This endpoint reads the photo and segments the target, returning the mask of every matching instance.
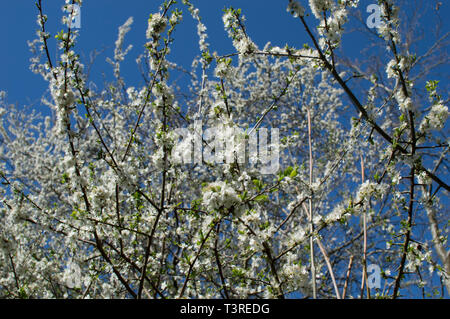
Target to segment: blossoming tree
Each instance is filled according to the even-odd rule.
[[[448,221],[448,109],[439,82],[425,77],[429,58],[445,49],[446,34],[422,56],[415,55],[402,28],[401,11],[394,0],[379,0],[380,18],[375,32],[388,60],[380,60],[380,69],[365,68],[344,58],[340,52],[344,28],[354,11],[363,7],[358,0],[309,0],[309,5],[295,1],[286,2],[287,10],[309,37],[309,44],[257,47],[246,30],[244,14],[233,8],[224,9],[223,22],[236,52],[212,53],[199,10],[188,1],[168,0],[149,16],[145,50],[139,60],[146,84],[142,88],[129,87],[121,75],[121,64],[131,47],[124,48],[124,39],[134,20],[130,18],[120,27],[111,64],[115,77],[101,90],[93,90],[75,44],[79,32],[71,26],[75,6],[82,6],[82,0],[65,0],[65,30],[55,36],[60,52],[60,64],[52,62],[47,44],[54,39],[46,29],[47,17],[41,0],[37,1],[38,38],[29,44],[35,55],[30,68],[48,82],[50,95],[41,100],[53,113],[45,117],[33,111],[20,112],[2,96],[0,112],[1,205],[0,218],[0,296],[11,298],[27,297],[48,298],[279,298],[294,297],[333,298],[423,296],[450,289],[450,254],[447,247]],[[168,58],[175,31],[182,23],[183,14],[190,14],[197,23],[200,53],[188,74],[191,85],[181,90],[168,78],[179,66]]]

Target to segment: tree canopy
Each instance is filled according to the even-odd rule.
[[[48,83],[48,91],[42,94],[41,104],[51,111],[48,115],[8,103],[6,92],[0,98],[0,298],[349,298],[448,297],[450,286],[450,252],[448,248],[449,137],[447,84],[433,77],[433,70],[448,67],[449,34],[438,30],[417,52],[415,33],[421,20],[415,18],[413,1],[379,0],[366,22],[366,6],[359,0],[333,0],[285,1],[286,18],[295,19],[309,41],[279,47],[269,43],[259,48],[246,28],[245,11],[230,7],[223,10],[223,24],[235,51],[218,53],[209,42],[206,26],[195,2],[166,0],[157,12],[149,13],[145,47],[137,62],[144,85],[137,87],[128,85],[120,67],[131,48],[124,43],[134,21],[130,17],[119,29],[113,57],[108,59],[115,76],[93,86],[89,77],[89,62],[81,59],[77,45],[80,30],[73,24],[85,1],[67,0],[63,8],[65,29],[54,35],[47,30],[46,1],[36,1],[37,38],[29,42],[33,54],[30,69]],[[189,16],[196,22],[199,53],[188,70],[170,58],[171,47],[177,40],[175,32]],[[356,28],[369,38],[370,51],[347,53],[344,44],[349,30]],[[58,43],[58,63],[49,51],[49,42]],[[438,12],[431,0],[424,6]],[[185,81],[175,81],[180,73]]]

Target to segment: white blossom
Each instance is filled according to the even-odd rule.
[[[290,0],[288,5],[287,10],[289,12],[295,17],[303,17],[305,13],[305,9],[304,8],[299,2],[294,0]]]
[[[167,23],[167,18],[162,16],[160,13],[153,13],[155,14],[151,14],[149,19],[148,20],[148,27],[146,33],[147,39],[150,39],[158,37],[161,33],[163,33],[166,27]]]
[[[420,125],[420,129],[421,131],[425,131],[430,129],[434,129],[439,130],[443,128],[447,120],[449,114],[448,107],[444,105],[441,103],[437,103],[431,107],[431,109],[428,114],[424,117]]]
[[[222,208],[222,207],[228,209],[236,205],[240,202],[240,198],[237,195],[236,191],[229,185],[225,182],[215,182],[210,184],[204,189],[203,196],[203,204],[210,210],[216,210]]]
[[[333,2],[332,0],[309,0],[309,4],[312,11],[314,15],[317,19],[320,19],[322,16],[322,12],[327,10],[331,9]]]

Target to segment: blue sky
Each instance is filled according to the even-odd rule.
[[[142,52],[149,13],[158,11],[159,1],[131,0],[124,1],[112,0],[86,0],[83,5],[80,35],[76,51],[87,58],[94,49],[107,49],[96,61],[98,73],[105,72],[109,76],[112,70],[104,62],[107,56],[112,57],[113,46],[117,36],[117,29],[131,15],[134,19],[134,24],[126,39],[126,45],[131,42],[134,46],[123,66],[126,78],[131,81],[140,79],[136,66],[135,59]],[[0,52],[0,90],[8,91],[8,101],[22,104],[37,103],[42,93],[47,87],[41,77],[29,71],[29,59],[31,55],[26,41],[35,39],[37,10],[32,0],[20,0],[16,1],[0,1],[0,36],[4,48]],[[231,53],[233,49],[224,30],[221,17],[223,8],[230,6],[242,8],[248,19],[248,28],[256,43],[262,46],[270,38],[273,44],[282,45],[304,36],[297,21],[291,18],[286,11],[286,1],[253,0],[215,1],[201,0],[194,3],[199,7],[202,18],[208,29],[210,43],[215,50]],[[195,25],[187,10],[184,10],[184,21],[177,31],[171,60],[188,67],[198,51]],[[61,8],[64,0],[43,0],[44,12],[50,17],[46,28],[53,34],[62,28],[61,19],[62,15]],[[50,50],[52,55],[56,55],[54,44]]]
[[[131,16],[135,19],[132,28],[126,39],[126,45],[131,42],[134,46],[123,66],[124,75],[127,82],[138,86],[140,78],[135,59],[143,51],[148,15],[157,11],[160,1],[132,0],[123,1],[115,0],[84,0],[80,36],[76,49],[87,63],[90,51],[106,49],[97,59],[92,74],[97,75],[92,79],[101,81],[103,72],[108,77],[112,75],[110,66],[104,62],[107,57],[112,57],[114,43],[117,36],[117,28]],[[48,87],[40,76],[33,74],[29,69],[29,59],[31,55],[26,41],[35,39],[37,10],[32,0],[17,0],[15,1],[0,1],[0,37],[3,48],[0,52],[0,90],[7,91],[9,103],[32,104],[39,108],[39,99]],[[222,9],[229,6],[242,9],[247,18],[247,29],[253,40],[261,47],[269,40],[274,45],[283,46],[287,43],[292,46],[301,47],[308,39],[298,19],[294,19],[285,11],[288,1],[260,0],[196,0],[192,1],[200,10],[200,14],[207,28],[212,51],[217,50],[219,54],[232,53],[233,49],[222,24]],[[175,34],[175,41],[170,59],[188,68],[192,59],[198,52],[196,29],[192,19],[185,9],[184,21]],[[53,35],[63,27],[61,23],[63,0],[43,0],[44,12],[50,17],[46,27]],[[361,49],[360,45],[364,38],[357,34],[347,35],[344,41],[347,54],[358,55]],[[361,0],[360,10],[364,19],[370,14],[365,11],[366,5],[377,2],[373,0]],[[450,15],[450,3],[443,1],[440,11],[443,17]],[[56,54],[53,36],[50,42],[50,50],[53,58]],[[448,21],[444,19],[444,30],[448,30]]]

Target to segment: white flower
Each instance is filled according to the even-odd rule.
[[[287,50],[283,48],[277,47],[278,46],[270,48],[270,53],[275,54],[287,54]]]
[[[333,223],[339,220],[341,220],[342,216],[343,218],[345,214],[345,208],[342,204],[338,204],[333,210],[332,212],[327,215],[326,214],[325,221],[328,225],[329,224]]]
[[[397,67],[397,63],[395,59],[393,59],[387,64],[386,71],[388,78],[392,78],[397,77],[397,70],[396,72]]]
[[[199,21],[197,25],[197,31],[199,38],[199,47],[201,51],[207,51],[208,49],[208,45],[206,41],[207,37],[206,29],[207,31],[207,29],[205,25]]]
[[[316,214],[313,218],[313,221],[314,225],[321,225],[323,223],[323,219],[322,215],[320,215]]]
[[[202,222],[202,230],[205,235],[209,230],[213,224],[215,218],[212,214],[210,215],[205,216]]]
[[[403,112],[413,111],[414,110],[414,106],[411,98],[410,97],[406,97],[403,90],[402,89],[398,89],[395,93],[395,98],[399,106],[399,109]]]
[[[397,171],[393,174],[392,179],[392,183],[397,185],[398,184],[399,184],[401,177],[398,171]]]
[[[403,99],[399,104],[400,111],[401,110],[405,112],[411,110],[412,110],[412,106],[413,106],[411,98],[408,97],[408,98]]]
[[[155,168],[161,169],[164,168],[164,155],[163,148],[161,147],[159,147],[157,151],[152,155],[151,156],[151,160]]]
[[[433,105],[429,113],[425,116],[420,125],[420,131],[424,131],[431,128],[433,129],[437,129],[438,130],[443,128],[447,119],[449,114],[448,107],[440,103]]]
[[[81,287],[81,270],[79,266],[71,260],[68,263],[66,268],[63,274],[63,280],[69,288],[80,287]]]
[[[289,3],[287,8],[287,12],[289,12],[295,17],[303,17],[305,12],[305,10],[303,6],[298,2],[294,0],[289,0]]]
[[[241,39],[233,42],[234,45],[238,52],[243,55],[247,55],[252,53],[253,52],[257,49],[257,47],[251,40],[246,37],[242,37]]]
[[[230,69],[228,63],[225,61],[220,61],[217,65],[215,71],[215,76],[220,78],[225,77],[226,77],[229,72]]]
[[[357,194],[357,202],[362,201],[371,197],[371,196],[380,197],[380,195],[382,195],[384,189],[383,185],[368,181],[365,181],[360,187]]]
[[[117,49],[122,47],[125,36],[131,29],[131,25],[133,24],[133,17],[129,17],[123,25],[119,27],[118,37],[115,43],[116,48],[116,52],[115,55],[117,55]]]
[[[314,15],[317,19],[321,19],[322,17],[322,13],[323,11],[331,9],[331,8],[333,1],[331,0],[309,0],[309,4]]]
[[[428,185],[432,183],[432,181],[430,177],[429,177],[425,171],[421,171],[417,176],[418,183],[424,185]]]
[[[233,20],[233,15],[232,11],[227,11],[223,16],[222,18],[225,28],[229,28],[230,27]]]
[[[303,229],[302,227],[298,226],[298,228],[292,233],[290,237],[289,244],[292,245],[297,244],[303,242],[306,238],[306,233]]]
[[[209,209],[214,210],[223,207],[228,209],[238,204],[240,200],[235,190],[229,185],[226,182],[220,181],[211,183],[204,189],[203,200],[204,205]]]
[[[174,13],[171,14],[171,16],[169,20],[172,25],[175,24],[181,20],[182,20],[182,15],[178,14],[174,12]]]
[[[161,33],[165,30],[167,23],[167,19],[164,17],[159,13],[154,13],[156,14],[151,14],[149,19],[148,20],[148,28],[146,34],[147,38],[150,39],[154,37],[158,37],[160,33]]]
[[[127,95],[129,100],[133,100],[136,99],[137,95],[137,93],[134,87],[128,87],[126,90]]]

